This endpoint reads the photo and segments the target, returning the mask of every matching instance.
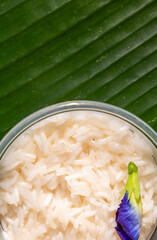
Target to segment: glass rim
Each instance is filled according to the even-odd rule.
[[[0,142],[0,158],[1,158],[6,150],[17,137],[24,131],[32,125],[41,120],[50,116],[69,111],[87,110],[93,111],[97,111],[110,114],[123,120],[129,123],[135,127],[147,137],[156,148],[157,148],[157,134],[148,124],[138,117],[132,113],[128,111],[114,105],[109,104],[96,101],[92,101],[80,100],[78,101],[71,101],[63,102],[51,105],[34,112],[26,117],[18,123],[4,136]]]
[[[28,128],[38,122],[48,117],[61,113],[71,111],[78,111],[83,110],[96,111],[110,114],[123,120],[127,122],[132,125],[146,136],[155,147],[156,149],[157,147],[157,133],[146,123],[141,119],[132,113],[114,105],[109,104],[96,101],[91,101],[81,100],[79,101],[71,101],[63,102],[51,105],[47,107],[41,109],[33,113],[26,117],[18,123],[4,136],[0,142],[0,159],[1,159],[3,155],[8,148],[14,141],[18,136]],[[148,237],[153,240],[153,236],[156,231],[156,225],[155,227],[151,233]]]

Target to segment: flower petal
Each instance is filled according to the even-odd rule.
[[[122,227],[118,222],[117,225],[116,229],[118,234],[122,240],[132,240],[125,232]]]
[[[126,192],[123,199],[122,200],[120,206],[117,211],[116,216],[117,227],[116,228],[117,232],[121,238],[123,240],[138,240],[140,234],[141,228],[141,217],[138,211],[133,207],[128,199],[128,193],[126,190]]]

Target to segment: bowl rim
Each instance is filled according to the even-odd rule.
[[[23,119],[18,123],[4,136],[0,142],[0,160],[6,150],[15,139],[24,131],[32,125],[41,120],[50,116],[60,113],[70,111],[87,110],[94,111],[98,111],[106,113],[110,113],[112,115],[120,118],[125,121],[126,121],[135,127],[147,137],[155,147],[156,149],[157,147],[157,134],[148,124],[138,117],[132,113],[128,111],[114,105],[109,104],[96,101],[92,101],[81,100],[77,101],[68,101],[55,104],[43,108],[29,115]]]

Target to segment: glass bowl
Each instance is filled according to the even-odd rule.
[[[154,159],[156,165],[157,163],[157,134],[152,128],[139,118],[131,113],[120,108],[109,104],[92,101],[72,101],[68,102],[65,102],[53,105],[50,106],[42,109],[30,115],[21,121],[7,133],[1,141],[0,144],[0,160],[10,145],[14,142],[16,138],[20,135],[27,129],[31,126],[40,121],[48,117],[61,113],[72,111],[84,110],[87,111],[93,111],[105,113],[116,117],[130,124],[132,131],[135,131],[139,133],[150,145],[153,151]],[[157,223],[152,230],[151,228],[151,230],[148,237],[147,236],[147,240],[156,240],[157,238]],[[0,240],[3,240],[3,237],[1,235],[1,230],[0,232]]]

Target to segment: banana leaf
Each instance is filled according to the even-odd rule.
[[[121,107],[135,114],[144,120],[157,131],[157,0],[13,0],[0,0],[0,139],[18,122],[33,112],[39,109],[52,104],[63,101],[84,99],[105,102]]]

